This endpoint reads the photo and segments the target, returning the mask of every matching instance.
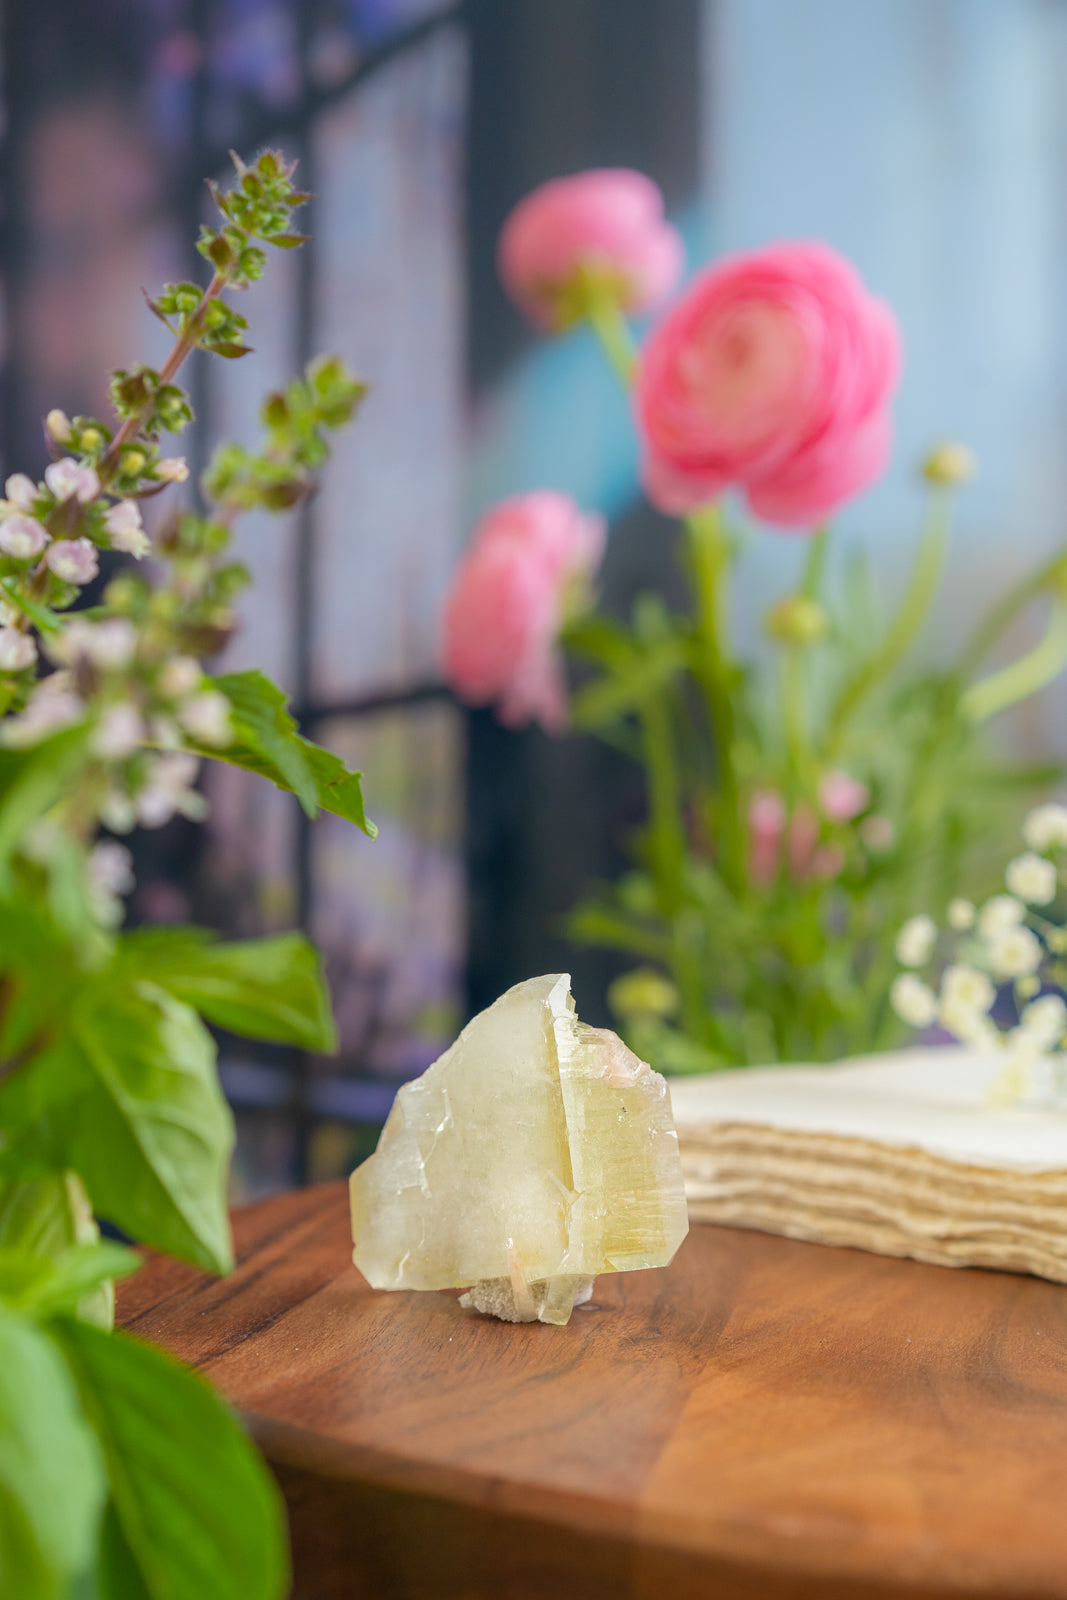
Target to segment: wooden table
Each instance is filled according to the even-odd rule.
[[[345,1189],[333,1184],[272,1199],[235,1214],[239,1269],[224,1282],[158,1259],[120,1291],[121,1321],[202,1368],[245,1413],[290,1502],[297,1594],[303,1600],[543,1600],[777,1600],[954,1596],[1067,1597],[1067,1289],[1024,1277],[941,1268],[697,1225],[669,1270],[604,1277],[568,1327],[510,1326],[465,1312],[449,1294],[373,1293],[351,1265]]]

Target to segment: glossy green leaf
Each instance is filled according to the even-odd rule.
[[[204,1380],[153,1347],[124,1334],[106,1335],[79,1322],[62,1322],[55,1331],[76,1378],[87,1415],[102,1447],[120,1537],[104,1532],[101,1595],[109,1600],[128,1600],[130,1563],[134,1564],[150,1600],[279,1600],[287,1592],[288,1570],[282,1503],[274,1482],[232,1414]]]
[[[351,772],[341,759],[302,737],[287,709],[286,696],[259,671],[223,675],[214,682],[232,703],[234,740],[224,749],[201,747],[201,754],[256,772],[284,790],[294,793],[308,816],[314,817],[320,807],[353,823],[372,838],[377,831],[365,816],[359,773]]]
[[[23,1250],[0,1248],[0,1300],[10,1308],[39,1319],[59,1314],[76,1315],[82,1301],[110,1281],[132,1274],[140,1266],[140,1258],[131,1249],[109,1242],[71,1246],[55,1257]]]
[[[337,1046],[329,996],[318,952],[302,934],[294,933],[252,941],[221,943],[203,929],[140,930],[124,937],[120,946],[118,970],[135,978],[149,978],[218,1026],[245,1036],[292,1044],[308,1050],[331,1053]]]
[[[26,1251],[42,1257],[58,1257],[76,1247],[97,1245],[99,1231],[82,1184],[73,1172],[52,1171],[45,1174],[0,1182],[0,1249]],[[78,1315],[108,1329],[113,1323],[114,1298],[109,1273],[105,1272],[86,1289],[77,1304]]]
[[[194,1011],[155,985],[143,981],[118,994],[103,993],[97,1004],[81,1006],[68,1021],[69,1031],[46,1052],[0,1084],[0,1124],[15,1147],[78,1171],[95,1211],[134,1239],[213,1271],[229,1271],[232,1257],[226,1202],[228,1163],[233,1143],[233,1118],[217,1084],[214,1041]]]
[[[99,1450],[82,1416],[75,1387],[62,1356],[48,1336],[23,1317],[0,1310],[0,1594],[15,1600],[62,1600],[71,1582],[92,1564],[106,1485]],[[95,1337],[106,1340],[109,1336],[93,1330]]]

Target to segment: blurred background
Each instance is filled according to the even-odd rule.
[[[386,0],[7,0],[3,52],[2,471],[43,468],[42,416],[51,407],[104,415],[109,368],[161,357],[163,336],[140,291],[201,272],[192,244],[204,211],[204,180],[269,143],[299,157],[312,245],[276,258],[244,301],[256,354],[242,362],[189,364],[199,425],[183,444],[195,468],[218,437],[254,438],[257,401],[318,350],[338,350],[373,386],[310,504],[288,517],[243,522],[239,550],[256,577],[224,668],[260,665],[288,689],[305,730],[363,769],[377,845],[328,816],[309,827],[290,798],[235,770],[210,773],[211,822],[139,836],[135,921],[204,920],[236,936],[303,924],[324,949],[343,1040],[334,1060],[224,1042],[223,1082],[238,1115],[237,1197],[342,1173],[371,1148],[398,1084],[424,1070],[471,1012],[533,972],[572,969],[580,1014],[602,1023],[612,958],[565,944],[563,914],[593,880],[613,875],[643,802],[636,771],[592,742],[510,733],[451,702],[436,669],[441,598],[472,521],[497,496],[541,486],[565,489],[613,519],[604,598],[621,611],[641,586],[676,582],[671,529],[640,502],[627,408],[586,335],[537,343],[496,285],[494,239],[507,210],[536,182],[593,165],[634,165],[656,178],[689,245],[691,269],[718,252],[790,237],[823,237],[848,255],[899,314],[908,353],[894,466],[884,482],[842,517],[841,540],[871,547],[888,591],[900,585],[919,527],[916,463],[933,442],[958,437],[978,452],[981,477],[965,497],[931,650],[949,648],[982,604],[1064,537],[1067,501],[1067,0]],[[761,614],[793,582],[801,553],[790,539],[762,536],[747,554],[738,628],[756,647]],[[1023,707],[1006,736],[1017,749],[1067,754],[1062,689]]]

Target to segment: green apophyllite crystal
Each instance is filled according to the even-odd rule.
[[[592,1279],[598,1273],[667,1265],[687,1232],[688,1222],[678,1146],[666,1081],[631,1053],[616,1035],[578,1022],[567,975],[548,975],[518,984],[468,1024],[454,1045],[417,1080],[401,1088],[375,1153],[353,1173],[350,1184],[355,1263],[375,1288],[428,1290],[472,1286],[463,1303],[509,1320],[566,1323],[574,1305],[589,1297]]]

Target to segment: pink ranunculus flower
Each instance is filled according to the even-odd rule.
[[[637,417],[644,445],[644,482],[653,504],[670,513],[686,512],[719,496],[730,486],[741,487],[755,515],[782,528],[810,528],[881,475],[890,453],[891,432],[888,408],[901,366],[900,340],[894,317],[886,304],[868,293],[853,267],[826,244],[792,242],[729,258],[703,272],[649,337],[641,357],[637,379]]]
[[[851,821],[867,809],[871,799],[871,792],[867,786],[844,771],[834,770],[824,774],[819,786],[819,802],[824,816],[830,821],[843,823]]]
[[[509,294],[536,324],[557,330],[568,326],[581,312],[574,292],[582,269],[601,276],[613,288],[624,311],[638,314],[661,302],[675,288],[684,267],[684,250],[678,230],[665,221],[663,197],[655,182],[639,172],[621,168],[593,170],[543,183],[514,208],[501,231],[497,254],[499,274]]]
[[[444,622],[444,672],[459,698],[473,705],[496,704],[499,720],[512,727],[536,720],[550,733],[567,725],[566,697],[558,639],[570,599],[585,584],[602,559],[606,527],[600,516],[584,514],[568,496],[550,491],[537,491],[501,502],[484,517],[456,574],[446,604]]]

